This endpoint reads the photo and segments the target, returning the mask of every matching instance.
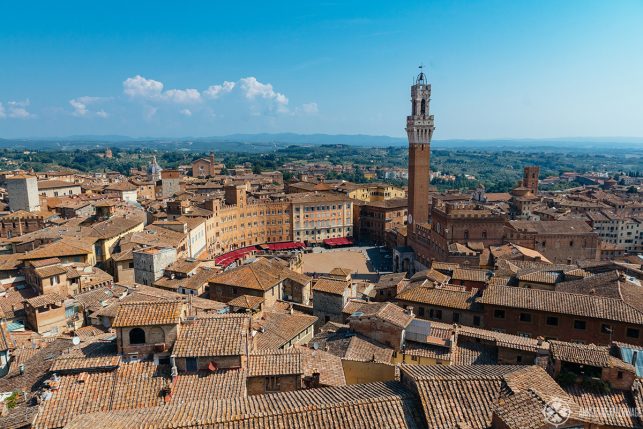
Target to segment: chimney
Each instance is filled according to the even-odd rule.
[[[413,310],[413,306],[407,306],[409,307],[405,308],[404,312],[409,315],[414,315]]]

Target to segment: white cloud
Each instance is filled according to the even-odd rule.
[[[209,98],[216,99],[222,94],[229,93],[235,88],[236,82],[224,81],[222,85],[217,84],[209,87],[204,91],[203,90],[203,95]]]
[[[286,95],[275,90],[271,84],[261,82],[252,76],[242,78],[237,81],[225,81],[220,84],[214,84],[201,91],[193,88],[181,89],[166,89],[162,82],[137,75],[123,80],[123,92],[129,99],[143,101],[145,108],[144,114],[148,120],[160,111],[168,111],[162,104],[169,105],[190,106],[190,109],[177,107],[173,112],[186,116],[190,116],[209,110],[208,102],[212,103],[219,99],[226,94],[234,93],[237,97],[248,101],[251,113],[258,116],[268,111],[290,114],[315,114],[319,111],[316,103],[307,103],[292,110],[288,109],[289,100]],[[82,105],[81,109],[77,109],[77,114],[83,116]]]
[[[105,101],[109,99],[109,98],[87,96],[83,96],[69,100],[69,104],[73,107],[74,111],[73,110],[72,115],[79,117],[86,117],[94,115],[99,117],[104,118],[108,116],[106,112],[101,109],[100,111],[94,112],[89,109],[89,105],[100,103]]]
[[[21,119],[25,119],[34,116],[28,112],[27,108],[30,104],[30,101],[28,99],[23,101],[9,101],[7,104],[8,113],[8,117],[13,118]]]
[[[161,98],[161,94],[163,89],[163,83],[151,79],[147,79],[137,74],[135,77],[126,79],[123,84],[124,93],[130,97],[134,98],[138,97],[145,98]]]
[[[138,98],[150,101],[167,101],[179,104],[185,104],[198,102],[202,99],[199,91],[195,89],[171,89],[163,91],[164,85],[162,82],[151,79],[147,79],[139,75],[126,79],[123,83],[123,90],[125,94],[131,98]]]
[[[240,84],[242,91],[247,99],[253,100],[257,98],[267,99],[273,101],[277,104],[277,109],[281,112],[286,112],[287,110],[288,99],[284,94],[274,91],[272,84],[266,84],[259,82],[254,76],[240,79]]]
[[[193,103],[201,101],[201,96],[198,90],[194,89],[187,89],[183,90],[179,89],[173,89],[165,92],[163,95],[167,100],[180,104]]]
[[[305,114],[313,115],[318,113],[319,109],[317,103],[313,102],[309,102],[311,103],[306,103],[301,106],[298,110]]]

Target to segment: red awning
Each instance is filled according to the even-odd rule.
[[[306,247],[304,243],[298,242],[283,242],[279,243],[273,243],[267,244],[269,250],[273,251],[284,250],[292,250],[296,249],[305,248]]]
[[[347,246],[355,244],[352,238],[346,237],[339,237],[341,238],[336,238],[324,239],[323,242],[325,245],[332,246]]]
[[[253,252],[258,250],[256,246],[249,246],[244,248],[238,249],[219,256],[215,258],[215,263],[221,266],[226,267],[236,261],[243,258],[246,255]]]

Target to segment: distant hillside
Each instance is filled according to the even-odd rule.
[[[48,150],[63,150],[86,149],[108,146],[126,149],[135,149],[143,147],[152,149],[165,150],[239,152],[259,153],[272,151],[292,145],[304,146],[331,145],[345,145],[361,147],[378,147],[403,146],[407,144],[406,138],[400,137],[365,135],[359,134],[353,135],[309,134],[281,133],[272,134],[235,134],[223,136],[170,138],[154,137],[135,138],[115,135],[103,136],[89,135],[49,138],[0,139],[0,148],[18,148]],[[611,151],[621,149],[643,149],[643,138],[589,138],[576,137],[572,138],[538,139],[449,140],[435,140],[432,148],[439,149],[519,150],[524,151],[581,151],[592,150]]]

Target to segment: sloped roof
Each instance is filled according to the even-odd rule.
[[[620,299],[608,298],[597,296],[535,289],[493,285],[488,287],[484,292],[480,302],[486,304],[554,313],[565,314],[637,324],[643,324],[643,313]]]
[[[169,325],[178,323],[182,313],[183,303],[179,301],[144,301],[140,302],[133,302],[123,303],[119,306],[112,327],[118,327],[145,326],[158,325]]]
[[[234,314],[210,316],[182,323],[181,328],[174,347],[173,354],[178,357],[203,357],[226,356],[239,356],[247,353],[249,328],[250,328],[250,316]]]

